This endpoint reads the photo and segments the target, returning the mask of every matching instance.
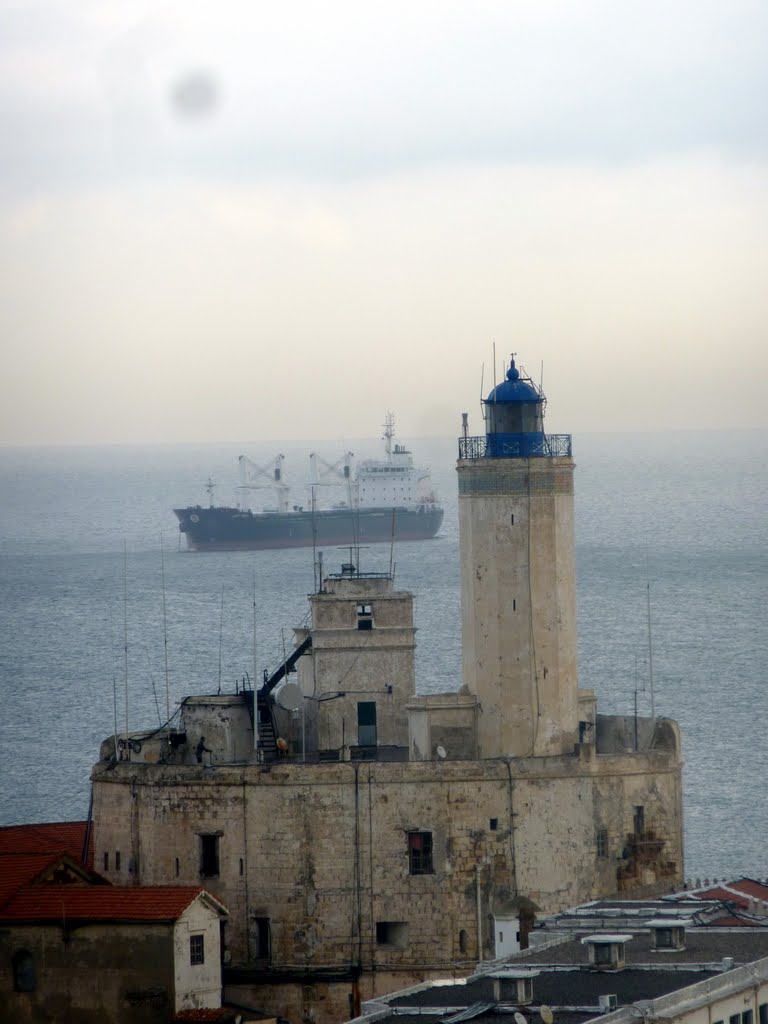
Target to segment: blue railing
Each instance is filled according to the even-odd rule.
[[[564,434],[522,433],[508,433],[459,438],[459,459],[466,460],[486,458],[519,458],[572,456],[572,436]]]

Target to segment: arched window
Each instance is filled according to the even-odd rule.
[[[36,974],[34,958],[30,952],[26,950],[20,950],[14,954],[12,961],[14,984],[14,990],[21,992],[33,992],[36,988]]]

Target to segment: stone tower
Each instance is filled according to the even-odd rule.
[[[463,679],[479,701],[478,746],[480,757],[555,755],[572,751],[578,738],[573,473],[570,435],[545,435],[543,425],[545,397],[531,379],[520,374],[513,358],[505,379],[483,400],[486,437],[468,437],[466,427],[459,443],[458,478],[462,608]]]

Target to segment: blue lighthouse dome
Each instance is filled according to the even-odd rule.
[[[485,402],[494,404],[505,403],[516,403],[521,402],[530,403],[543,401],[543,397],[530,380],[521,378],[519,371],[516,367],[514,357],[506,374],[506,380],[496,386],[489,394]]]

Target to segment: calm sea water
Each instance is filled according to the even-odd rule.
[[[193,554],[179,549],[173,505],[204,502],[207,476],[219,482],[217,501],[233,500],[237,457],[243,451],[261,464],[282,451],[301,485],[312,444],[278,443],[238,445],[0,449],[0,694],[3,712],[0,734],[0,824],[85,817],[91,769],[101,740],[126,716],[124,654],[125,622],[128,636],[128,721],[131,728],[150,727],[165,719],[167,685],[172,708],[186,694],[229,688],[254,669],[253,602],[256,606],[256,671],[274,668],[291,642],[291,629],[304,621],[314,581],[311,550]],[[768,812],[766,730],[768,719],[768,529],[768,432],[575,436],[580,679],[598,692],[601,711],[632,713],[636,688],[641,712],[649,708],[647,584],[650,589],[653,671],[656,712],[680,720],[684,738],[686,867],[688,877],[768,876]],[[418,633],[417,678],[420,692],[456,688],[461,681],[455,440],[414,443],[417,462],[428,465],[447,512],[441,534],[435,541],[399,545],[395,552],[397,583],[415,592]],[[379,454],[378,441],[317,446],[330,462],[350,446],[361,456]],[[361,553],[363,569],[388,569],[390,548],[380,544]],[[345,558],[342,551],[325,551],[327,568]]]

